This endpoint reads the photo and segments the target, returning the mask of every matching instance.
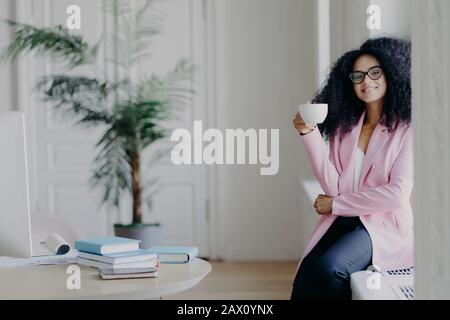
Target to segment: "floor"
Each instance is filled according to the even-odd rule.
[[[291,290],[291,282],[294,276],[297,266],[297,262],[211,262],[212,268],[211,273],[197,286],[187,291],[180,293],[166,296],[164,300],[228,300],[232,299],[241,300],[251,300],[256,299],[265,300],[286,300],[290,298]]]

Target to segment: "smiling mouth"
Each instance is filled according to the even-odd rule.
[[[362,92],[364,93],[368,93],[373,91],[379,88],[377,87],[368,87],[370,88],[363,89]]]

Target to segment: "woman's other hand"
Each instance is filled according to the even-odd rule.
[[[307,134],[313,131],[315,127],[315,125],[306,123],[305,122],[301,117],[299,113],[297,113],[294,120],[293,119],[294,126],[299,133],[303,135]]]
[[[331,214],[332,212],[332,205],[334,198],[329,196],[324,195],[320,194],[317,198],[314,203],[314,207],[316,211],[319,215],[326,214]]]

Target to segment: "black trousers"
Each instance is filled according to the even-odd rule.
[[[372,257],[372,245],[370,236],[358,217],[338,217],[313,249],[303,260],[297,273],[294,281],[291,299],[296,300],[327,299],[342,299],[346,300],[351,299],[350,280],[350,275],[355,272],[363,270],[370,266]]]

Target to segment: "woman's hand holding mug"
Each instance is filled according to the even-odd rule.
[[[309,101],[305,104],[298,106],[299,110],[293,122],[295,127],[300,134],[304,135],[309,133],[313,131],[317,124],[323,123],[327,116],[328,110],[328,104],[321,103],[317,103],[311,104]]]
[[[307,134],[313,131],[316,125],[314,124],[305,123],[305,122],[301,117],[299,113],[297,113],[294,120],[293,119],[294,126],[299,133],[303,135]]]

